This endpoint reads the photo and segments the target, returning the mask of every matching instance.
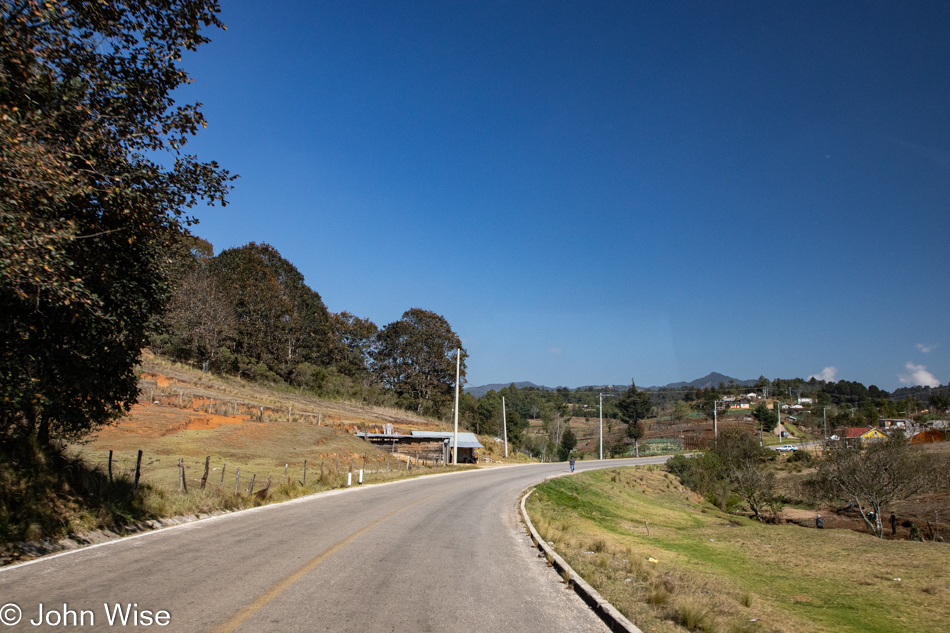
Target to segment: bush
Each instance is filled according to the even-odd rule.
[[[672,474],[677,476],[684,485],[695,490],[697,485],[696,465],[694,459],[688,458],[682,455],[677,455],[670,458],[666,463],[666,470]]]
[[[789,457],[787,461],[789,462],[798,463],[809,464],[813,461],[813,457],[811,453],[807,451],[803,450],[799,450],[792,453]]]

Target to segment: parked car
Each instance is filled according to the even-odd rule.
[[[799,450],[799,447],[789,444],[779,446],[774,449],[779,452],[794,452]]]

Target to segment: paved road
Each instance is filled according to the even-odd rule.
[[[14,614],[8,603],[17,604],[23,618],[14,626],[0,626],[0,631],[53,631],[156,630],[189,632],[436,631],[569,631],[574,633],[607,629],[540,559],[519,523],[517,503],[521,491],[547,477],[568,471],[566,463],[506,467],[436,476],[322,494],[137,536],[0,570],[0,620]],[[131,627],[134,611],[167,612],[170,622],[164,626]],[[665,457],[578,463],[578,469],[663,462]],[[126,627],[107,619],[105,604],[114,617],[115,605],[132,605]],[[64,608],[66,626],[34,625],[41,603],[50,624],[62,619]],[[82,615],[86,626],[74,626]]]

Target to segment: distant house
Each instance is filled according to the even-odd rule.
[[[877,428],[865,427],[842,427],[836,430],[835,435],[839,440],[851,445],[861,446],[869,442],[879,441],[883,441],[888,439],[886,434]]]
[[[908,429],[911,425],[911,421],[904,419],[885,419],[883,418],[879,420],[879,427],[884,429],[893,428]]]
[[[860,436],[861,441],[865,444],[871,442],[881,441],[885,441],[889,439],[887,435],[879,429],[875,428],[871,428],[865,433]]]
[[[396,454],[404,455],[415,460],[424,460],[437,463],[451,463],[453,451],[454,432],[444,432],[412,431],[409,435],[394,433],[357,433],[357,436],[373,444],[383,450]],[[478,458],[477,450],[483,447],[473,432],[458,432],[458,463],[477,463]]]

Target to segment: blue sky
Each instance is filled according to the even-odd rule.
[[[184,61],[196,82],[179,94],[179,101],[201,101],[210,125],[187,148],[241,175],[226,208],[198,208],[196,232],[220,250],[252,241],[270,243],[298,268],[332,311],[348,311],[383,326],[414,306],[443,314],[465,343],[470,385],[525,380],[551,386],[626,383],[661,385],[717,371],[741,379],[824,375],[887,388],[950,381],[948,270],[950,266],[950,3],[594,2],[310,2],[222,1],[227,29]]]

